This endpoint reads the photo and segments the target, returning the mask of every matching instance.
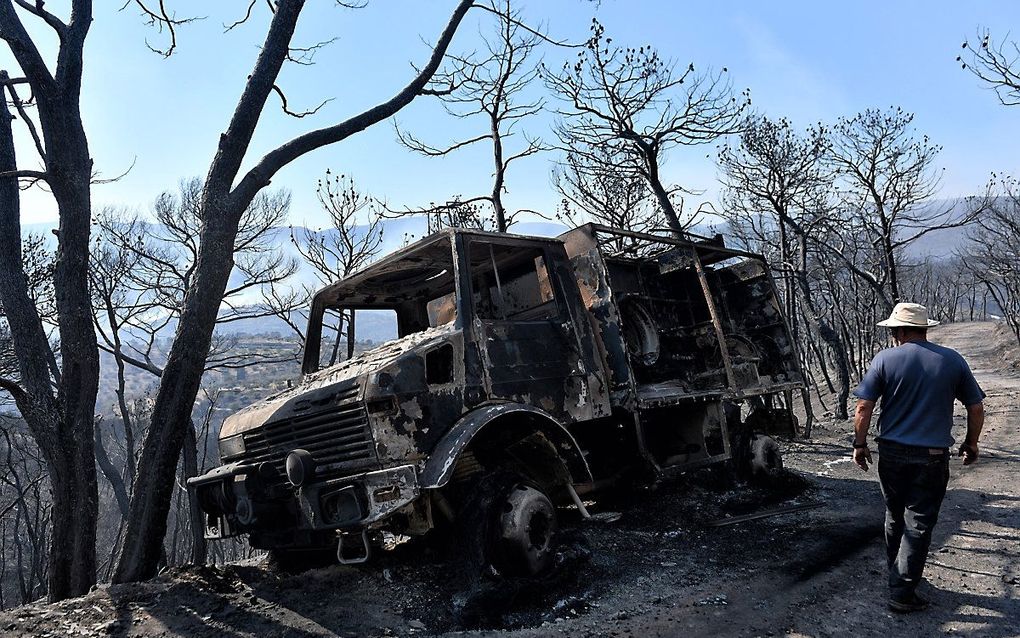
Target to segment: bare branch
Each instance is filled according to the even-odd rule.
[[[475,8],[492,13],[498,16],[501,20],[508,21],[514,26],[522,29],[539,39],[547,43],[558,47],[569,48],[580,48],[586,45],[583,43],[574,43],[564,40],[555,40],[549,37],[544,31],[532,27],[520,20],[519,16],[506,10],[496,9],[495,3],[489,4],[480,3],[475,5]]]
[[[0,388],[8,392],[18,401],[22,401],[27,398],[27,393],[16,381],[4,377],[0,377]]]
[[[253,10],[258,1],[259,0],[251,0],[243,17],[236,21],[228,25],[224,23],[224,32],[228,32],[245,23],[251,18]],[[272,12],[272,5],[270,1],[270,9]]]
[[[961,63],[962,68],[969,71],[994,90],[1001,104],[1007,106],[1020,106],[1020,47],[1015,41],[1009,42],[1001,41],[997,43],[992,40],[989,30],[980,28],[977,35],[979,46],[973,47],[968,40],[961,47],[970,53],[969,62],[964,61],[963,56],[957,56],[956,60]]]
[[[315,55],[322,49],[338,40],[339,39],[335,37],[306,47],[290,47],[288,53],[287,60],[302,66],[309,66],[313,64]]]
[[[28,115],[25,108],[25,104],[21,99],[16,90],[15,85],[21,82],[10,79],[6,71],[0,71],[0,83],[6,84],[7,89],[10,94],[12,102],[26,127],[29,131],[36,149],[41,159],[45,163],[47,156],[40,136],[33,121]],[[23,77],[16,80],[24,81]]]
[[[93,171],[93,176],[90,183],[100,185],[105,184],[114,183],[120,180],[130,173],[130,172],[134,167],[137,161],[137,156],[135,156],[132,161],[129,167],[119,174],[111,178],[103,178],[101,179],[98,177],[100,173],[97,171]]]
[[[154,27],[160,35],[166,30],[169,40],[168,46],[162,48],[153,46],[146,38],[146,46],[153,52],[165,58],[170,58],[177,46],[177,27],[206,18],[198,17],[178,18],[176,13],[169,13],[165,5],[165,0],[157,0],[159,8],[153,9],[149,7],[150,3],[145,0],[126,0],[119,10],[123,11],[132,3],[137,6],[149,26]]]
[[[286,114],[296,118],[302,118],[316,113],[324,106],[335,98],[329,98],[321,102],[318,106],[313,109],[299,112],[291,111],[288,107],[288,101],[283,91],[275,83],[272,88],[275,93],[280,97],[282,104],[282,109]]]
[[[446,147],[440,148],[429,145],[421,141],[408,132],[401,130],[395,122],[395,127],[399,141],[409,149],[427,156],[433,157],[444,156],[454,151],[477,142],[492,138],[492,134],[484,134],[465,140],[454,143]]]
[[[40,171],[30,170],[15,170],[9,171],[0,172],[0,179],[5,178],[12,178],[38,180],[47,180],[49,177],[48,173]]]
[[[367,110],[339,124],[303,134],[278,147],[264,156],[252,169],[247,172],[231,195],[243,202],[249,200],[259,190],[267,185],[276,172],[299,157],[320,147],[337,142],[393,115],[419,95],[439,66],[460,23],[474,0],[460,0],[438,41],[428,62],[420,73],[406,86],[389,100]],[[257,98],[243,96],[235,113],[243,113],[254,106],[251,102]],[[252,77],[263,81],[269,77],[276,78],[276,72],[262,72],[257,68]],[[282,41],[290,41],[288,36]],[[291,23],[290,32],[294,31]],[[241,161],[238,155],[237,164]],[[271,81],[268,90],[272,87]]]
[[[14,0],[21,8],[38,17],[48,24],[58,35],[62,40],[67,30],[67,25],[54,15],[44,9],[44,2],[38,0],[34,3],[24,0]]]

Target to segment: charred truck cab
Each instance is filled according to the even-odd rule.
[[[285,557],[306,549],[334,547],[341,562],[366,561],[383,532],[416,537],[436,528],[465,534],[464,552],[497,572],[530,574],[547,566],[559,505],[574,505],[586,516],[581,494],[625,479],[647,481],[726,460],[767,470],[781,464],[773,440],[752,433],[762,425],[791,421],[772,398],[800,386],[802,377],[769,270],[762,256],[725,248],[720,240],[683,240],[586,224],[554,239],[451,229],[429,236],[318,292],[312,302],[300,384],[226,418],[218,440],[223,465],[189,481],[204,508],[208,539],[248,534],[252,545]],[[385,309],[395,314],[399,338],[339,363],[322,365],[336,350],[336,329],[328,317]]]

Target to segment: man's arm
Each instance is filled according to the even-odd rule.
[[[854,462],[866,472],[872,459],[867,443],[867,436],[870,426],[876,402],[871,400],[859,399],[855,408],[853,458]]]
[[[975,404],[966,406],[967,414],[967,434],[964,443],[960,445],[959,455],[964,457],[963,465],[968,465],[977,460],[978,454],[978,440],[984,424],[984,412],[982,403]]]

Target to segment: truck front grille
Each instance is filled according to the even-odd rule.
[[[258,464],[269,461],[280,477],[284,476],[286,455],[292,450],[303,449],[311,453],[318,467],[328,464],[343,463],[344,471],[372,465],[376,458],[365,405],[358,400],[359,389],[355,387],[338,394],[332,405],[321,411],[271,422],[261,427],[244,434],[245,452],[244,462]]]

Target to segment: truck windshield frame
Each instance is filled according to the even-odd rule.
[[[323,335],[323,322],[327,311],[360,310],[375,309],[396,311],[398,339],[434,326],[440,310],[453,314],[459,328],[462,316],[459,301],[461,297],[457,271],[457,254],[449,233],[442,233],[399,251],[319,291],[311,301],[302,366],[302,373],[309,374],[319,370]],[[452,306],[437,310],[436,301],[445,298],[452,300]],[[438,325],[450,323],[446,319]]]

